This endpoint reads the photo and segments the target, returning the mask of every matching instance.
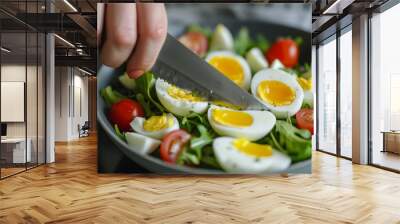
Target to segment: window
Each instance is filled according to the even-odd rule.
[[[324,151],[332,153],[336,153],[336,129],[336,94],[337,96],[336,87],[336,38],[331,38],[334,39],[318,47],[318,100],[317,104],[318,110],[318,139],[318,149]]]
[[[0,122],[2,127],[1,132],[2,137],[0,147],[0,179],[10,176],[45,163],[45,67],[44,69],[46,55],[45,50],[45,35],[37,30],[29,27],[7,14],[0,12],[0,17],[9,22],[0,24],[0,79],[1,83],[0,88],[1,92],[0,103],[1,118]],[[31,2],[21,1],[17,4],[21,11],[21,16],[25,13],[35,13],[41,10],[40,6],[44,3],[39,1]],[[15,2],[8,1],[3,4],[11,4],[15,6]],[[4,96],[13,96],[13,98]]]
[[[352,158],[352,34],[351,29],[340,36],[340,154],[345,157]]]
[[[373,164],[396,170],[400,170],[400,146],[398,142],[400,142],[400,133],[393,133],[392,131],[400,131],[400,70],[398,52],[400,52],[400,30],[395,28],[400,20],[400,5],[397,5],[379,14],[374,15],[371,19],[371,74],[370,84],[371,90],[370,102],[371,106],[370,116],[371,124],[370,129],[372,146],[370,155],[372,164]]]

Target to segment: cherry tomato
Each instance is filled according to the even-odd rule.
[[[179,129],[169,133],[163,137],[162,142],[160,146],[160,154],[162,159],[167,162],[172,163],[176,163],[176,161],[179,155],[183,149],[186,143],[190,140],[191,136],[191,135],[184,130],[180,129]]]
[[[192,31],[194,32],[189,32],[180,37],[179,40],[180,42],[195,53],[200,56],[204,56],[207,50],[208,46],[208,42],[207,37],[203,34],[199,32],[196,32]]]
[[[115,123],[122,132],[131,131],[131,127],[130,124],[132,120],[136,117],[144,117],[144,111],[141,105],[137,102],[133,100],[129,99],[123,99],[118,102],[113,104],[108,114],[108,117],[110,121],[114,126]]]
[[[313,109],[309,109],[303,108],[305,109],[302,109],[296,113],[296,123],[298,128],[302,129],[306,129],[310,131],[312,135],[314,132],[313,121],[313,113],[314,115]]]
[[[291,68],[298,64],[299,53],[299,49],[298,46],[295,41],[289,38],[284,38],[282,39],[278,39],[265,53],[265,55],[269,63],[272,64],[275,59],[279,59],[282,64],[287,68]]]

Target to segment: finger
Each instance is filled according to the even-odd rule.
[[[103,28],[104,12],[104,7],[105,7],[104,3],[98,3],[97,6],[97,41],[98,47],[101,42],[101,36]]]
[[[106,21],[105,25],[106,35],[106,39],[102,49],[102,63],[106,65],[114,68],[118,67],[128,59],[131,54],[136,42],[137,37],[136,4],[132,3],[118,3],[114,4],[107,4],[106,11]]]
[[[138,41],[136,45],[133,53],[128,62],[127,66],[127,70],[130,77],[134,78],[138,77],[151,68],[154,64],[165,40],[167,32],[167,17],[165,9],[164,4],[158,3],[137,3],[138,23]]]

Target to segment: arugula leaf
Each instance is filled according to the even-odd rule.
[[[136,84],[137,92],[143,94],[143,98],[149,101],[156,109],[159,115],[167,111],[166,110],[159,102],[155,100],[155,97],[153,97],[155,79],[153,73],[149,72],[145,72],[144,74],[137,79],[136,80]]]
[[[270,47],[270,43],[266,37],[260,34],[259,33],[256,37],[256,39],[254,45],[259,48],[262,52],[266,52],[269,48]]]
[[[126,137],[125,136],[119,129],[116,123],[114,126],[114,129],[116,134],[121,140],[126,141]]]
[[[177,164],[183,165],[188,164],[195,165],[199,165],[200,163],[199,157],[188,150],[187,146],[185,149],[183,149],[179,156],[177,160]]]
[[[312,75],[311,72],[312,74],[311,70],[311,66],[307,63],[302,67],[300,68],[302,69],[298,69],[301,71],[299,71],[301,74],[301,76],[307,79],[311,78]]]
[[[234,40],[234,46],[235,52],[243,56],[247,51],[248,49],[252,47],[253,43],[253,42],[249,34],[249,32],[247,28],[242,27],[237,35]]]
[[[274,134],[274,132],[271,132],[268,141],[267,139],[267,143],[269,143],[271,145],[275,146],[279,151],[284,152],[285,152],[285,150],[281,145],[276,138]]]
[[[187,130],[190,134],[191,133],[196,130],[196,126],[200,124],[205,126],[208,130],[211,130],[211,127],[209,123],[207,118],[207,114],[201,114],[193,112],[188,115],[183,117],[177,117],[180,122],[180,127]]]
[[[214,152],[212,146],[205,146],[203,150],[203,154],[200,162],[205,165],[212,168],[218,169],[222,169],[222,168],[216,158],[214,154]]]
[[[304,160],[311,158],[311,133],[307,130],[298,129],[287,122],[279,120],[276,123],[275,127],[265,138],[260,141],[262,143],[266,143],[272,145],[276,149],[283,152],[292,158],[292,162],[296,162]]]
[[[154,115],[154,114],[151,109],[150,103],[146,101],[143,95],[144,94],[138,93],[135,98],[136,98],[136,99],[143,108],[145,113],[145,117],[150,117]]]
[[[298,36],[293,39],[295,43],[299,46],[303,44],[303,38],[299,36]]]
[[[304,102],[303,103],[301,107],[302,109],[306,108],[304,109],[313,109],[312,105],[308,104],[310,103]]]
[[[106,87],[100,90],[100,94],[103,98],[107,105],[110,106],[113,104],[118,102],[123,99],[128,98],[117,91],[112,89],[111,85]]]
[[[296,118],[294,114],[291,118],[290,116],[290,123],[294,126],[298,125],[297,124]]]
[[[180,164],[184,164],[199,165],[200,163],[203,159],[203,149],[208,146],[209,147],[213,140],[214,134],[214,132],[208,131],[206,127],[202,124],[197,124],[196,127],[197,131],[199,134],[199,136],[191,138],[190,143],[181,153],[179,156],[178,160]],[[213,156],[207,155],[209,156],[205,159],[207,163],[212,163]],[[215,155],[214,158],[215,160]]]
[[[243,56],[244,55],[252,48],[255,47],[259,48],[262,52],[265,52],[270,47],[270,43],[266,37],[260,34],[258,34],[254,40],[251,37],[247,28],[242,27],[235,38],[234,43],[234,48],[237,53]]]
[[[192,138],[190,144],[191,148],[196,148],[200,147],[201,148],[211,143],[213,139],[213,136],[207,130],[204,125],[199,125],[201,124],[197,125],[197,129],[200,134],[200,136],[198,137]]]

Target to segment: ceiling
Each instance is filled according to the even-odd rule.
[[[12,51],[8,53],[2,52],[3,60],[16,61],[25,61],[25,55],[28,60],[37,56],[36,51],[40,51],[44,44],[37,44],[36,37],[37,33],[49,32],[53,32],[62,38],[55,37],[55,43],[56,65],[68,65],[79,66],[92,72],[96,71],[96,5],[98,1],[88,0],[48,0],[47,9],[45,0],[0,0],[0,24],[2,32],[2,45]],[[48,13],[51,9],[52,13]],[[66,40],[69,44],[62,40]]]
[[[97,0],[47,0],[50,7],[46,8],[46,0],[0,0],[0,24],[2,32],[2,45],[13,51],[6,56],[9,58],[21,58],[28,53],[28,55],[36,53],[37,47],[35,36],[29,34],[25,40],[25,31],[54,32],[62,38],[55,38],[56,49],[55,49],[57,65],[71,65],[72,62],[76,66],[80,66],[85,67],[92,71],[96,71],[96,59],[97,53],[96,44],[96,3],[105,1]],[[314,40],[323,37],[328,30],[337,24],[338,21],[346,17],[355,16],[361,12],[378,7],[388,0],[275,0],[271,0],[268,2],[299,2],[312,4],[312,35]],[[25,41],[28,41],[27,49],[25,52]],[[51,7],[53,13],[48,13]],[[67,43],[61,39],[67,40],[70,44]],[[113,2],[115,1],[109,0],[106,2]]]
[[[349,24],[351,24],[352,18],[366,12],[371,11],[379,7],[390,0],[318,0],[313,2],[312,34],[313,38],[313,42],[316,43],[330,35],[338,29],[340,29]]]

